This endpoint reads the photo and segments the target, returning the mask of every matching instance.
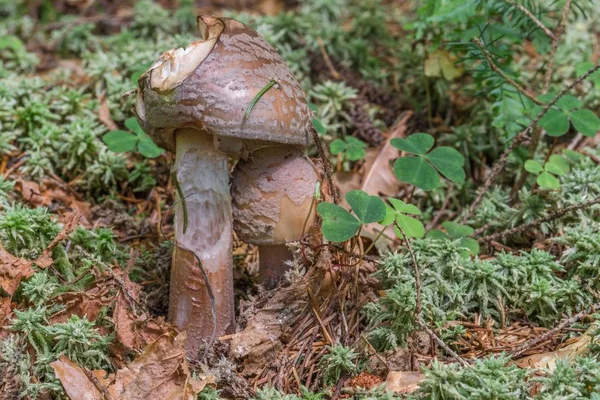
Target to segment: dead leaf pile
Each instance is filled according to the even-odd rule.
[[[152,343],[145,347],[143,353],[130,363],[113,374],[100,370],[90,371],[77,365],[64,356],[51,364],[56,374],[70,399],[75,400],[103,400],[107,399],[116,400],[148,400],[152,399],[179,400],[194,400],[200,391],[208,384],[214,383],[214,378],[210,376],[203,376],[197,379],[192,377],[185,359],[185,334],[164,334]]]

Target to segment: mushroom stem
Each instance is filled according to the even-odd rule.
[[[186,348],[188,356],[198,360],[198,352],[203,342],[213,339],[213,327],[216,337],[233,332],[235,320],[233,286],[232,253],[232,210],[229,183],[228,160],[226,155],[215,148],[213,136],[193,129],[180,129],[175,132],[176,148],[176,158],[174,170],[184,198],[179,200],[175,210],[175,247],[172,261],[169,312],[169,319],[180,329],[187,330],[187,343]],[[196,258],[200,260],[213,296],[216,313],[216,327],[213,322],[213,312],[210,295],[201,269]],[[187,211],[187,222],[185,220],[184,205]]]
[[[267,246],[259,246],[259,269],[257,281],[267,289],[273,289],[281,280],[284,277],[285,273],[291,269],[290,265],[286,261],[294,259],[293,258],[292,252],[288,249],[286,244],[279,244],[281,245]]]

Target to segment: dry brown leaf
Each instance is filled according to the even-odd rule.
[[[123,283],[117,295],[113,315],[113,321],[115,324],[115,330],[117,338],[127,351],[138,351],[149,343],[153,342],[166,333],[174,333],[174,328],[162,319],[151,319],[147,313],[143,313],[135,306],[138,303],[141,287],[129,279],[129,270],[134,264],[130,264],[124,273],[119,269],[114,270],[114,273]]]
[[[185,360],[185,334],[174,335],[166,333],[144,349],[143,353],[125,367],[118,370],[116,374],[106,377],[105,371],[87,371],[65,357],[51,364],[56,374],[71,400],[101,400],[105,399],[107,394],[114,400],[149,400],[153,399],[168,400],[194,400],[198,394],[207,384],[214,383],[214,378],[210,376],[203,377],[199,379],[192,378]]]
[[[394,174],[391,163],[400,156],[400,151],[391,145],[391,140],[395,138],[401,138],[405,136],[408,121],[413,113],[407,113],[393,128],[391,133],[382,147],[368,149],[363,168],[365,172],[361,187],[361,189],[372,195],[388,196],[392,196],[396,195],[400,187],[400,183]]]
[[[102,392],[90,378],[91,376],[89,372],[86,375],[86,371],[70,360],[66,356],[62,356],[57,360],[50,364],[54,370],[56,375],[61,382],[66,392],[70,399],[93,400],[104,400],[105,398]],[[94,371],[94,376],[97,378],[104,376],[104,371]],[[103,384],[99,378],[98,383]]]
[[[61,183],[51,179],[44,179],[41,184],[36,182],[18,179],[15,184],[15,190],[21,193],[23,199],[32,204],[46,207],[51,206],[53,202],[57,202],[76,211],[80,212],[84,218],[83,225],[90,226],[89,222],[91,215],[91,209],[90,204],[79,200],[71,193],[67,190],[61,188]],[[63,182],[62,185],[67,188],[67,185]]]
[[[41,268],[46,268],[50,266],[53,261],[51,257],[52,250],[62,241],[67,238],[77,225],[81,214],[76,211],[65,217],[64,225],[62,229],[59,233],[36,260],[28,260],[16,257],[8,252],[0,244],[0,287],[5,290],[8,294],[12,295],[19,285],[21,280],[32,275],[34,271],[32,267],[34,264]]]
[[[588,352],[591,344],[594,343],[594,333],[598,328],[597,324],[592,324],[584,334],[579,337],[577,341],[555,351],[535,354],[519,359],[514,363],[521,368],[547,368],[551,370],[555,368],[557,361],[561,359],[567,359],[570,361]]]
[[[421,381],[425,378],[424,374],[420,372],[412,371],[389,371],[385,384],[386,390],[392,391],[401,394],[408,394],[413,392],[417,390]]]
[[[100,105],[98,113],[98,119],[110,130],[117,130],[118,127],[113,120],[111,116],[110,111],[106,97],[106,96],[103,92],[99,97]]]
[[[186,335],[183,333],[176,336],[169,334],[164,335],[144,349],[144,352],[126,367],[117,372],[114,385],[110,386],[109,391],[115,399],[126,400],[146,400],[151,399],[174,400],[194,400],[207,383],[214,383],[214,378],[206,377],[197,382],[192,378],[185,360],[185,347]]]

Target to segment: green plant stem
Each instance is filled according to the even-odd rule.
[[[275,85],[278,83],[274,80],[270,80],[255,96],[250,102],[248,105],[244,115],[244,120],[248,119],[252,110],[256,104],[265,93]]]
[[[416,256],[413,250],[409,239],[406,235],[401,226],[395,220],[394,224],[401,234],[406,245],[412,260],[415,276],[416,295],[415,316],[418,320],[420,318],[421,310],[421,285],[420,272]]]

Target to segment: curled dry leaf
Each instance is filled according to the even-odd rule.
[[[110,375],[103,371],[89,371],[79,366],[63,356],[51,365],[70,399],[75,400],[87,399],[92,400],[110,398],[114,400],[139,400],[158,399],[181,400],[194,400],[200,391],[209,383],[214,383],[214,378],[210,376],[205,376],[198,379],[192,378],[185,359],[185,334],[165,334],[146,347],[141,355],[125,367]]]

